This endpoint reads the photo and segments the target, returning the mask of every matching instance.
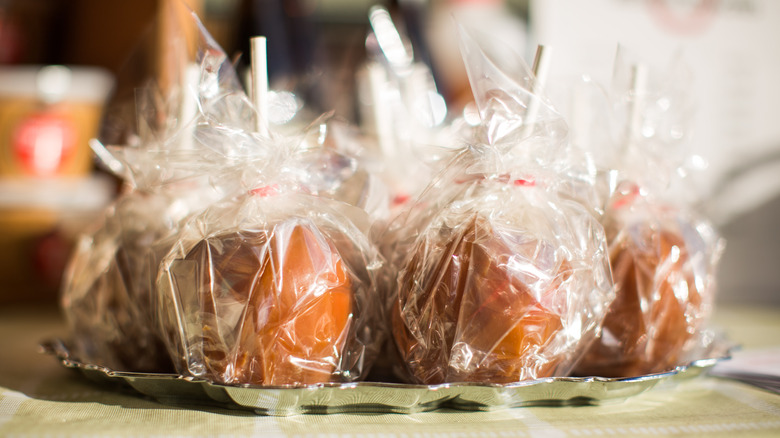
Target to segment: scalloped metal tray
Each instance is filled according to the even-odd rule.
[[[64,367],[78,370],[91,380],[104,384],[128,388],[167,404],[208,406],[250,411],[260,415],[285,416],[304,414],[347,413],[411,413],[441,409],[484,411],[531,406],[592,405],[619,402],[662,384],[697,377],[720,361],[730,357],[730,346],[719,342],[714,343],[697,359],[668,372],[629,378],[577,377],[552,377],[503,385],[491,384],[458,383],[435,385],[417,385],[379,382],[365,382],[342,384],[323,384],[305,387],[233,386],[213,383],[207,380],[172,374],[159,374],[116,371],[101,366],[79,362],[60,339],[41,343],[42,352],[56,356]]]

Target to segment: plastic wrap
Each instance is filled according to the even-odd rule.
[[[403,29],[403,22],[399,29],[388,10],[381,6],[373,6],[368,13],[371,30],[366,39],[367,60],[358,72],[357,94],[360,104],[362,130],[377,144],[377,154],[384,165],[381,174],[392,192],[394,212],[408,200],[418,195],[431,179],[433,165],[442,155],[440,148],[441,138],[446,131],[447,105],[443,97],[438,91],[431,71],[425,64],[415,59],[414,47]]]
[[[722,245],[717,233],[708,222],[683,209],[655,203],[640,194],[638,185],[624,182],[614,194],[604,219],[610,250],[610,258],[613,276],[617,289],[617,299],[611,304],[599,338],[591,347],[577,368],[576,374],[615,377],[628,377],[667,371],[691,358],[689,353],[698,350],[699,332],[704,329],[714,304],[715,269]]]
[[[347,382],[364,378],[385,337],[381,300],[376,294],[376,271],[381,265],[381,260],[362,230],[354,224],[366,222],[364,211],[344,204],[285,189],[283,185],[271,184],[240,197],[215,205],[191,222],[161,266],[159,281],[163,329],[177,369],[180,373],[227,384],[306,385],[327,382]]]
[[[296,159],[298,163],[294,172],[303,189],[307,193],[343,202],[360,208],[367,212],[371,221],[385,221],[390,215],[390,193],[387,186],[378,175],[382,165],[367,151],[360,137],[353,128],[327,113],[317,119],[306,129],[304,138],[299,146]]]
[[[74,349],[82,360],[120,370],[155,372],[172,370],[172,365],[158,329],[158,302],[155,284],[159,262],[170,249],[184,221],[242,185],[242,180],[252,178],[257,169],[245,170],[236,166],[247,161],[273,163],[267,141],[245,130],[253,122],[254,112],[226,55],[211,38],[194,15],[181,4],[176,3],[180,9],[161,16],[170,37],[168,51],[155,55],[166,65],[164,78],[161,72],[137,86],[129,103],[118,98],[104,121],[102,140],[120,140],[125,143],[104,145],[95,139],[91,144],[100,161],[124,181],[123,191],[88,233],[81,237],[71,258],[63,283],[61,303],[71,333]],[[127,111],[131,105],[136,111],[131,114]]]
[[[613,276],[617,290],[616,299],[611,305],[600,334],[576,369],[576,374],[615,377],[628,377],[667,371],[691,358],[691,354],[699,349],[700,334],[712,312],[715,294],[715,272],[724,243],[710,223],[695,212],[690,204],[678,196],[680,189],[671,189],[685,158],[684,141],[689,134],[686,128],[690,114],[678,68],[667,69],[667,75],[644,76],[649,80],[641,80],[641,67],[628,68],[619,58],[613,98],[615,125],[623,128],[608,169],[602,161],[603,174],[609,181],[601,220],[606,230]]]
[[[73,339],[74,349],[84,361],[114,368],[144,371],[166,371],[172,368],[162,341],[154,331],[151,301],[153,275],[151,266],[156,255],[153,245],[167,230],[157,220],[160,214],[166,214],[166,198],[134,192],[119,199],[105,212],[105,219],[93,232],[80,238],[69,263],[64,280],[63,295],[63,308]],[[159,224],[155,228],[149,224]]]
[[[196,58],[181,65],[182,82],[169,84],[169,93],[162,99],[157,85],[149,82],[135,92],[136,114],[127,120],[123,111],[107,114],[106,124],[111,126],[106,136],[126,139],[128,144],[104,147],[97,141],[93,145],[105,165],[126,181],[123,191],[88,233],[81,237],[71,258],[63,283],[61,302],[71,333],[75,350],[84,361],[123,370],[155,372],[173,370],[166,350],[156,330],[156,298],[154,284],[159,260],[168,252],[171,238],[175,235],[182,220],[220,197],[220,190],[210,184],[208,175],[202,173],[203,160],[220,154],[205,150],[197,140],[194,124],[229,105],[227,95],[241,89],[231,72],[215,70],[226,57],[208,38],[200,38]],[[184,81],[185,72],[198,73],[190,82]],[[200,105],[200,114],[195,110]]]
[[[187,60],[173,49],[171,63],[164,62],[167,82],[155,82],[136,92],[136,117],[129,122],[117,114],[110,125],[129,142],[125,145],[104,147],[96,142],[94,148],[107,165],[128,181],[128,187],[92,235],[85,237],[73,259],[62,300],[78,355],[88,362],[127,371],[161,371],[173,368],[184,375],[206,376],[223,383],[303,384],[334,380],[352,381],[363,376],[385,331],[374,324],[382,320],[380,301],[369,296],[375,292],[373,271],[382,264],[365,236],[370,214],[380,215],[386,204],[380,184],[370,174],[331,116],[322,117],[307,129],[292,135],[272,125],[267,133],[255,133],[257,112],[244,92],[226,56],[190,12],[181,34],[171,34],[187,39]],[[245,359],[222,363],[216,357],[232,348]],[[181,266],[198,265],[198,279],[187,277]],[[244,314],[233,336],[227,328],[238,314]],[[170,255],[179,250],[182,261]]]
[[[457,382],[505,383],[567,374],[596,333],[605,311],[614,296],[603,228],[581,203],[562,199],[555,187],[566,137],[566,124],[543,97],[530,92],[534,77],[520,59],[506,50],[498,57],[485,53],[477,42],[464,32],[461,46],[482,122],[464,133],[466,145],[399,222],[389,229],[389,238],[398,239],[393,264],[399,272],[391,309],[394,340],[400,353],[402,373],[412,382],[430,384]]]

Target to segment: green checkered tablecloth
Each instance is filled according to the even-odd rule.
[[[55,310],[0,307],[0,437],[134,437],[215,436],[232,437],[259,436],[329,438],[342,437],[388,438],[392,437],[423,438],[472,437],[476,438],[598,436],[780,436],[780,395],[738,382],[714,377],[698,377],[678,384],[659,387],[621,402],[598,406],[518,408],[487,412],[437,411],[409,415],[393,414],[342,414],[277,417],[258,416],[247,412],[213,408],[185,408],[169,405],[93,383],[74,371],[63,367],[52,357],[38,353],[38,342],[47,337],[63,335],[63,323]],[[726,329],[731,339],[744,345],[745,350],[780,346],[780,309],[730,309],[719,309],[714,322]]]

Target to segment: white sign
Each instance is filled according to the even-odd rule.
[[[546,44],[555,49],[551,78],[587,74],[604,85],[609,85],[617,44],[623,45],[644,61],[661,67],[670,61],[675,52],[682,50],[684,60],[692,68],[694,93],[697,110],[690,153],[702,156],[710,167],[694,181],[710,201],[707,206],[717,222],[723,223],[744,211],[754,208],[780,192],[780,1],[774,0],[538,0],[531,3],[532,44]]]

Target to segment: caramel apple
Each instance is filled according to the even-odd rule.
[[[351,278],[335,247],[311,224],[304,222],[285,222],[271,230],[241,231],[204,239],[189,252],[186,259],[197,262],[199,316],[202,326],[202,351],[206,377],[225,383],[246,383],[268,385],[309,385],[335,380],[334,373],[340,365],[352,320],[353,295]]]
[[[570,266],[565,260],[557,262],[551,247],[529,235],[509,237],[496,232],[487,219],[478,214],[456,228],[442,227],[431,241],[422,240],[402,273],[400,292],[392,313],[394,338],[409,373],[416,382],[426,384],[463,381],[490,383],[507,383],[553,375],[560,362],[570,359],[571,349],[560,349],[559,337],[565,323],[565,283],[570,274]]]
[[[647,222],[630,226],[624,225],[610,240],[610,257],[617,294],[607,313],[600,336],[592,345],[576,369],[578,375],[594,375],[610,377],[629,377],[672,370],[679,363],[685,347],[701,326],[707,300],[707,290],[702,290],[703,284],[696,281],[691,252],[681,234],[670,229],[661,229]]]

